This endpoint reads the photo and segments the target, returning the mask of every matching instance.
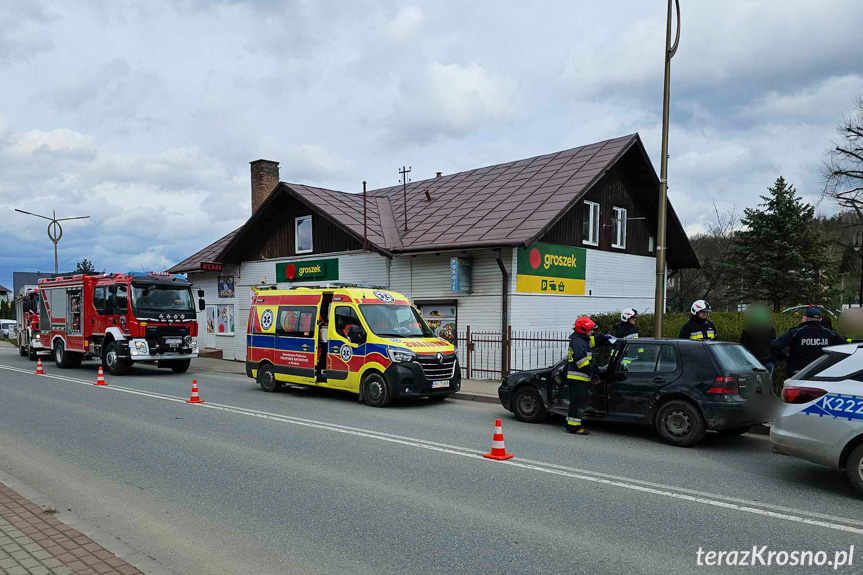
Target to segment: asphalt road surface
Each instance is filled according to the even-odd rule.
[[[588,438],[565,435],[559,422],[537,425],[520,423],[498,405],[455,400],[399,403],[387,409],[371,409],[347,395],[319,390],[291,389],[275,394],[264,393],[247,377],[203,371],[178,375],[149,366],[136,367],[129,376],[110,378],[108,388],[94,387],[97,365],[89,361],[79,369],[61,370],[45,360],[46,376],[32,376],[33,363],[6,348],[0,351],[0,468],[174,572],[186,575],[226,573],[498,574],[746,572],[746,567],[698,567],[697,551],[751,550],[754,545],[776,551],[841,551],[863,544],[863,503],[840,472],[772,454],[768,437],[751,435],[728,439],[713,436],[691,450],[665,446],[650,431],[596,425]],[[516,458],[504,463],[486,460],[495,418],[502,417],[507,448]],[[863,573],[863,549],[857,549],[853,568],[770,566],[774,573]],[[186,404],[193,376],[197,378],[204,405]]]

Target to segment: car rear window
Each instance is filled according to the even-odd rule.
[[[849,358],[849,355],[835,352],[826,352],[820,357],[788,379],[797,380],[806,380],[819,379],[818,375],[824,372],[845,359]],[[847,377],[853,374],[846,374]]]
[[[739,371],[766,370],[762,364],[747,350],[743,346],[735,344],[722,344],[710,346],[714,356],[718,361],[723,370],[728,372]]]

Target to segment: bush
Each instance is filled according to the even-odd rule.
[[[738,342],[744,325],[742,312],[714,312],[710,314],[710,319],[716,328],[716,339],[726,341]],[[681,328],[691,318],[689,313],[666,313],[663,319],[663,336],[667,338],[676,338]],[[597,324],[599,333],[611,333],[616,325],[620,322],[620,312],[605,313],[590,316]],[[776,328],[777,336],[799,324],[799,318],[792,314],[778,314],[773,314],[773,324]],[[640,337],[654,337],[654,314],[639,315],[638,324]]]

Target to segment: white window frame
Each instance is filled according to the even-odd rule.
[[[600,210],[600,204],[598,203],[585,200],[584,203],[584,207],[590,214],[588,234],[591,240],[583,239],[583,244],[590,246],[599,246],[599,232]]]
[[[627,219],[627,210],[626,208],[614,206],[613,208],[612,243],[612,248],[625,249],[626,247]]]
[[[295,217],[295,224],[294,228],[295,234],[295,253],[298,254],[312,253],[314,249],[313,244],[313,237],[311,245],[309,249],[301,250],[299,246],[299,226],[302,221],[309,220],[310,224],[313,225],[312,219],[312,215],[305,216]]]

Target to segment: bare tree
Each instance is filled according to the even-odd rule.
[[[859,221],[863,223],[863,93],[856,98],[854,111],[844,119],[841,125],[837,128],[840,138],[835,144],[834,149],[829,151],[823,166],[822,172],[825,182],[825,194],[835,200],[840,206],[854,210]]]

